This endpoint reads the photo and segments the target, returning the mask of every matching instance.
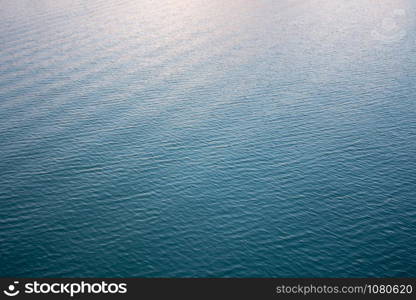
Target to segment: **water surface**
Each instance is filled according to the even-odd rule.
[[[416,86],[415,1],[406,0],[260,0],[190,0],[162,1],[0,0],[0,276],[55,277],[66,276],[199,277],[317,277],[416,276]]]

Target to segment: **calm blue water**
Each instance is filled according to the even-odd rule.
[[[416,276],[416,2],[409,0],[260,0],[103,1],[0,0],[0,276],[26,276],[239,277]]]

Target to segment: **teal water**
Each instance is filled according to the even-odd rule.
[[[166,277],[369,277],[416,276],[416,2],[409,0],[260,0],[92,1],[70,0],[0,0],[0,276],[57,277],[93,276]]]

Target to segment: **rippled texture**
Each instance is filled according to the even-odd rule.
[[[96,0],[0,0],[0,276],[72,276],[199,277],[416,276],[416,88],[415,1],[395,0],[229,0],[124,1]]]

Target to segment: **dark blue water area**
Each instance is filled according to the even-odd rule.
[[[65,1],[0,1],[0,276],[57,277],[416,277],[416,21],[415,1],[363,0],[205,1]]]

